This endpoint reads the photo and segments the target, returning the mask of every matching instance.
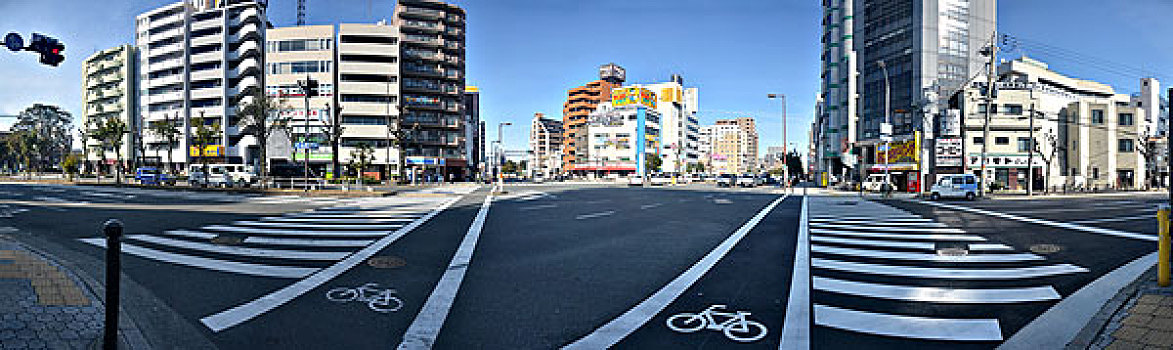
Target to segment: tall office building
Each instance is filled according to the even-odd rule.
[[[479,88],[476,86],[467,86],[463,96],[465,119],[464,124],[466,143],[466,157],[468,164],[469,176],[480,172],[484,149],[482,145],[482,138],[479,131],[479,126],[481,122],[479,112]]]
[[[140,85],[138,106],[144,128],[169,120],[178,121],[184,135],[177,145],[169,145],[152,133],[142,134],[148,148],[175,149],[175,163],[186,163],[199,157],[212,162],[247,163],[254,164],[259,157],[259,145],[250,137],[242,135],[235,114],[235,107],[250,102],[264,85],[263,57],[265,29],[267,25],[264,2],[242,1],[197,0],[174,3],[136,16],[135,28]],[[203,150],[192,147],[193,122],[197,120],[205,124],[219,126],[217,140]]]
[[[590,162],[589,151],[586,146],[588,142],[588,119],[590,114],[595,111],[599,104],[611,101],[611,93],[614,88],[621,87],[626,78],[626,73],[623,68],[613,63],[600,66],[599,71],[599,80],[593,81],[585,85],[573,88],[568,91],[568,96],[563,108],[563,116],[564,132],[562,152],[563,156],[563,171],[575,171],[579,165],[585,165]]]
[[[403,93],[403,114],[400,119],[399,128],[412,128],[412,137],[407,138],[406,150],[408,164],[423,171],[427,175],[437,175],[458,179],[465,178],[468,163],[466,158],[467,142],[465,131],[464,91],[465,85],[465,11],[459,7],[435,0],[399,0],[395,8],[395,24],[400,30],[400,74]]]
[[[699,122],[696,115],[698,108],[698,89],[694,87],[688,88],[684,87],[683,78],[679,75],[673,74],[669,82],[646,84],[631,84],[632,87],[639,87],[648,89],[655,93],[658,99],[656,109],[662,118],[660,122],[663,151],[662,157],[663,163],[661,170],[665,172],[684,172],[690,164],[696,164],[699,160],[698,146],[699,130]]]
[[[120,152],[124,161],[129,162],[136,160],[142,161],[145,156],[137,135],[141,135],[141,126],[138,119],[137,98],[138,92],[136,62],[137,56],[135,47],[130,45],[122,45],[97,52],[84,60],[82,67],[82,94],[83,106],[81,127],[86,129],[89,134],[93,135],[100,122],[116,119],[120,120],[127,125],[129,133],[124,136]],[[104,160],[114,161],[115,153],[112,146],[102,145],[100,141],[92,139],[82,140],[83,146],[89,150],[87,164],[98,162]],[[111,164],[103,164],[102,168],[108,168]]]
[[[817,167],[820,172],[836,174],[845,172],[847,167],[853,167],[851,153],[851,148],[857,141],[858,72],[857,67],[858,57],[854,35],[858,16],[855,9],[856,0],[829,0],[824,3],[824,10],[822,44],[822,82],[815,119],[815,125],[811,142],[816,149],[815,155],[819,158]]]

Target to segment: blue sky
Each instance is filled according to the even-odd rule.
[[[701,123],[708,124],[723,117],[750,116],[757,118],[762,148],[781,144],[781,104],[765,98],[768,92],[788,95],[789,142],[805,146],[819,82],[820,0],[454,0],[468,11],[468,83],[482,88],[482,118],[492,125],[505,120],[515,125],[506,129],[506,145],[511,149],[524,149],[529,120],[535,111],[559,117],[567,89],[595,79],[598,65],[614,61],[627,69],[629,82],[664,82],[673,72],[683,75],[687,85],[700,88]],[[1025,53],[1048,62],[1062,74],[1109,83],[1122,93],[1135,92],[1141,76],[1154,75],[1173,84],[1173,45],[1168,45],[1173,23],[1160,17],[1173,13],[1173,0],[1096,1],[1092,0],[1013,0],[999,2],[999,31],[1030,40],[1005,54],[1015,56]],[[93,52],[133,40],[133,16],[174,1],[166,0],[0,0],[0,32],[18,31],[26,37],[34,31],[58,37],[67,45],[67,60],[57,69],[41,66],[31,53],[0,52],[0,114],[14,114],[36,102],[57,104],[76,114],[80,112],[80,61]],[[370,22],[391,16],[393,0],[308,0],[308,23]],[[270,19],[276,27],[294,24],[296,0],[270,0]]]

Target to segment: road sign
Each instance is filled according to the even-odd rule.
[[[10,50],[14,52],[19,51],[24,48],[24,44],[22,39],[19,34],[12,32],[5,35],[5,46]]]
[[[299,142],[294,144],[294,148],[297,149],[301,149],[303,150],[309,148],[307,149],[315,150],[319,148],[321,146],[317,143],[311,143]]]

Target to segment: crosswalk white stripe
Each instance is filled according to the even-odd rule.
[[[922,232],[945,233],[965,233],[965,231],[957,228],[943,228],[921,227],[887,227],[872,225],[860,226],[862,225],[844,225],[820,223],[819,224],[813,223],[810,226],[820,228],[847,229],[858,231],[886,231],[890,232],[894,231],[905,232]]]
[[[1085,268],[1069,264],[1064,264],[1040,266],[1017,268],[945,268],[902,266],[852,262],[834,260],[818,258],[812,258],[812,265],[819,268],[858,273],[904,277],[944,279],[983,280],[1016,279],[1033,278],[1072,273],[1087,272]]]
[[[257,244],[297,246],[314,247],[364,247],[374,242],[373,240],[360,240],[322,239],[276,238],[278,237],[265,237],[253,236],[245,238],[243,242]]]
[[[393,230],[405,225],[403,224],[345,224],[341,223],[329,224],[292,223],[276,222],[249,221],[237,221],[232,224],[247,226],[276,227],[291,229],[302,228],[316,229],[339,228],[350,228],[350,227],[362,229],[380,229]]]
[[[811,223],[820,222],[855,221],[856,222],[874,222],[881,221],[914,223],[927,223],[936,222],[931,219],[916,217],[906,217],[902,216],[894,217],[869,217],[847,216],[825,216],[818,218],[813,218],[809,221],[813,222]]]
[[[341,231],[319,230],[310,231],[308,230],[298,230],[283,228],[259,228],[216,225],[203,227],[203,229],[234,232],[275,235],[294,236],[351,236],[374,237],[381,237],[386,235],[392,231],[387,230],[351,230]]]
[[[1023,222],[1042,225],[1071,230],[1075,230],[1092,233],[1149,241],[1157,241],[1158,237],[1153,234],[1146,234],[1122,231],[1097,227],[1080,225],[1071,223],[1053,221],[986,210],[962,206],[934,202],[916,201],[918,203],[949,209],[974,213]]]
[[[926,250],[932,251],[936,249],[936,243],[896,241],[873,240],[818,236],[814,236],[810,239],[815,242],[834,243],[861,246],[886,247],[895,248]]]
[[[867,297],[918,302],[951,303],[1008,303],[1056,300],[1062,298],[1052,286],[1044,286],[1020,288],[960,289],[949,288],[908,286],[870,283],[844,280],[814,276],[813,281],[813,288],[817,290]]]
[[[216,237],[219,235],[211,233],[199,231],[185,230],[170,230],[168,231],[164,231],[163,234],[167,235],[189,237],[194,238],[207,239],[211,239]]]
[[[313,268],[269,265],[231,261],[178,254],[122,243],[122,252],[150,259],[192,267],[218,271],[265,277],[292,278],[300,278],[310,275],[319,269]],[[101,247],[106,248],[105,238],[87,238],[80,241]]]
[[[875,221],[864,221],[842,220],[830,221],[812,222],[812,225],[834,225],[839,224],[862,225],[866,225],[872,227],[947,227],[946,225],[938,222],[897,222]]]
[[[882,238],[916,240],[956,241],[985,241],[986,239],[982,237],[974,235],[936,234],[905,234],[901,233],[893,234],[870,232],[863,232],[839,230],[822,229],[810,228],[811,234],[829,234],[843,236]]]
[[[415,218],[406,217],[398,218],[373,218],[354,216],[349,216],[349,218],[301,218],[279,217],[268,217],[260,219],[266,222],[315,222],[332,223],[345,224],[349,223],[354,224],[377,223],[394,222],[407,222],[415,220]]]
[[[913,261],[948,262],[1016,262],[1045,260],[1043,257],[1033,254],[1027,253],[993,254],[961,255],[955,256],[919,253],[914,253],[846,248],[811,244],[812,252],[837,255],[881,259]]]
[[[954,341],[998,341],[1003,340],[998,319],[952,319],[920,317],[867,312],[814,304],[815,323],[819,325],[852,331],[906,338],[928,339]]]
[[[338,261],[350,253],[340,252],[302,251],[294,250],[272,249],[220,245],[180,240],[148,235],[130,235],[126,238],[146,242],[178,248],[215,253],[235,255],[239,256],[297,260],[328,261]]]
[[[1073,223],[1082,224],[1094,223],[1109,222],[1113,222],[1130,221],[1150,219],[1155,219],[1155,215],[1151,214],[1146,215],[1142,215],[1122,217],[1103,218],[1082,220],[1077,221],[1073,221]]]
[[[968,250],[973,251],[996,251],[1013,250],[1013,248],[1009,246],[1002,244],[995,244],[992,243],[988,244],[968,244]]]

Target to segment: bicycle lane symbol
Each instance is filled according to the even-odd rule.
[[[396,312],[403,307],[403,301],[396,296],[397,292],[394,288],[381,288],[375,283],[368,283],[362,286],[353,288],[347,287],[340,287],[329,290],[326,295],[328,300],[342,303],[354,301],[366,303],[371,310],[382,313]]]
[[[666,321],[668,328],[681,333],[692,333],[705,329],[722,332],[730,340],[746,343],[757,341],[765,337],[768,332],[767,327],[762,323],[748,319],[751,313],[746,311],[723,312],[727,305],[710,305],[700,313],[682,313],[669,317]]]

